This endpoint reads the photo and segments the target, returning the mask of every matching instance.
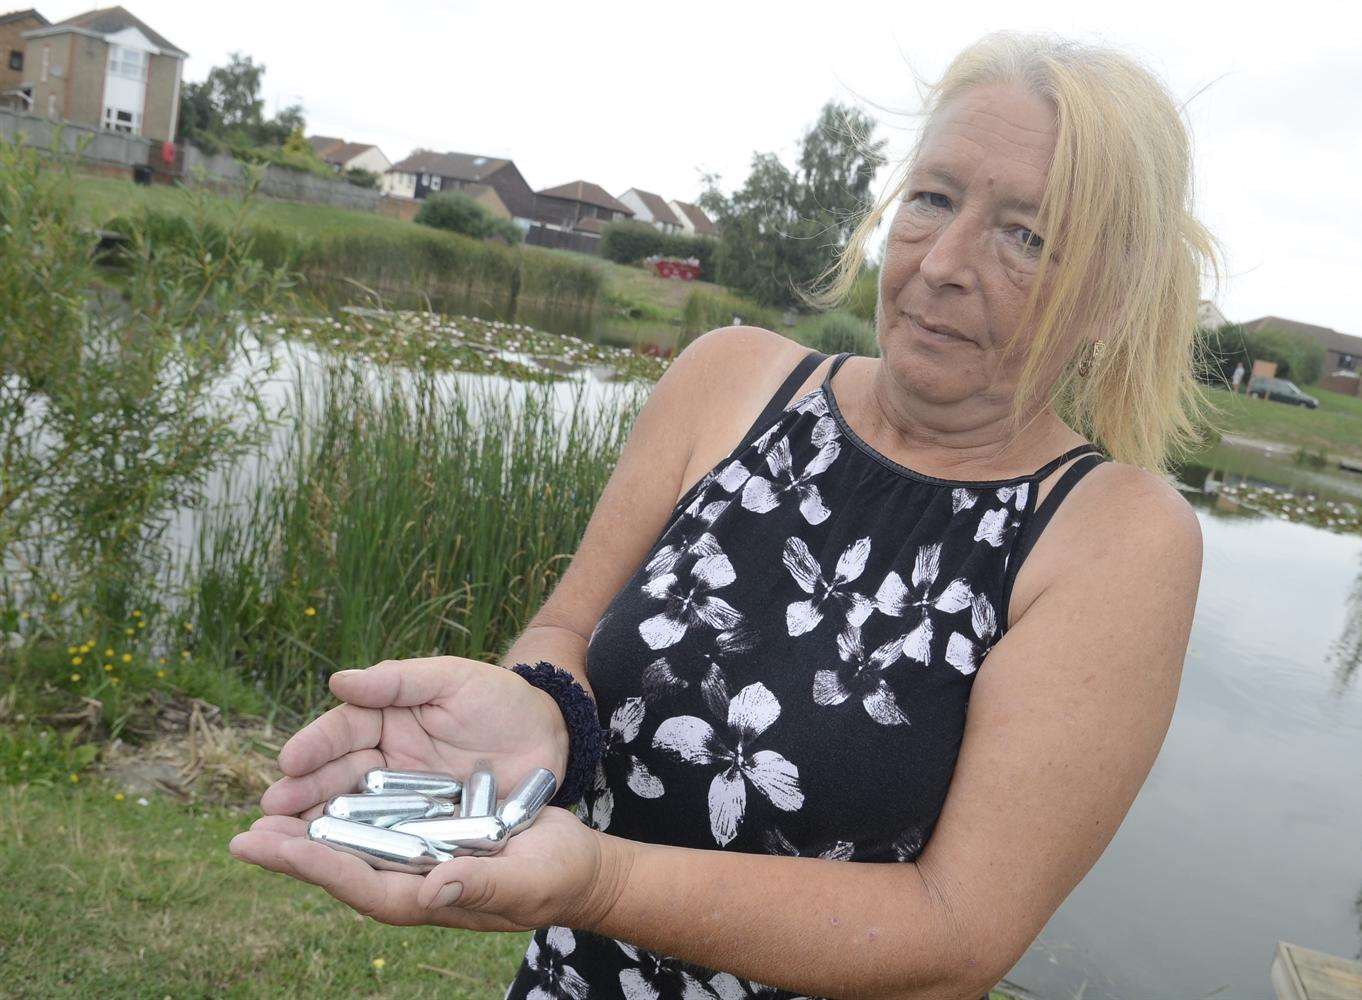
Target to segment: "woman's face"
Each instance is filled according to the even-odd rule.
[[[996,371],[996,350],[1020,333],[1015,326],[1036,270],[1039,248],[1046,235],[1033,229],[1056,137],[1053,111],[1043,101],[1016,85],[976,87],[941,109],[933,120],[890,227],[880,277],[877,329],[881,358],[923,397],[944,404],[984,393]],[[1000,372],[993,393],[1008,396],[1015,380],[1013,372]],[[953,329],[948,336],[927,331],[920,323]]]

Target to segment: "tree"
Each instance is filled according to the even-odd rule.
[[[718,174],[702,174],[704,190],[697,203],[720,224],[721,235],[716,264],[719,281],[751,296],[764,305],[785,306],[800,303],[796,289],[808,287],[843,249],[859,217],[871,204],[869,189],[882,158],[885,140],[871,140],[875,122],[869,116],[830,100],[799,143],[798,170],[790,171],[774,153],[754,153],[750,174],[741,188],[728,198],[718,190]]]
[[[263,146],[273,148],[283,147],[290,136],[305,131],[304,107],[296,104],[280,109],[273,118],[265,119],[260,92],[265,66],[238,52],[232,52],[226,65],[213,67],[201,83],[185,83],[182,88],[177,133],[187,140],[211,146],[224,144],[233,147]]]

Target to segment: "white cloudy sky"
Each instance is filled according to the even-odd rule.
[[[998,28],[1039,29],[1119,46],[1156,71],[1186,105],[1195,143],[1198,213],[1226,246],[1229,277],[1218,304],[1235,321],[1273,313],[1362,335],[1362,20],[1353,4],[1300,0],[1285,6],[1153,0],[1116,6],[1083,2],[793,3],[693,0],[681,3],[399,2],[234,2],[187,4],[180,0],[124,0],[132,11],[190,54],[185,78],[198,81],[236,49],[264,63],[266,110],[297,101],[305,106],[310,131],[377,143],[394,162],[417,146],[511,157],[536,190],[584,177],[616,195],[633,186],[692,201],[702,172],[718,172],[727,191],[743,182],[754,151],[774,151],[792,166],[796,141],[829,98],[860,104],[881,119],[892,152],[906,149],[912,121],[882,109],[912,109],[914,93],[905,60],[929,78],[941,72],[954,54],[979,35]],[[39,6],[54,21],[89,8],[82,3]]]

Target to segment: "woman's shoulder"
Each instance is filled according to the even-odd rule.
[[[1137,466],[1108,459],[1098,465],[1086,476],[1092,482],[1080,505],[1086,508],[1084,521],[1133,540],[1163,538],[1185,543],[1193,539],[1199,543],[1201,535],[1200,523],[1194,509],[1169,477]]]

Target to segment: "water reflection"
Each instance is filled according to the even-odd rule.
[[[1175,715],[1154,768],[1112,843],[1007,978],[1037,997],[1092,1000],[1225,997],[1272,999],[1268,970],[1278,939],[1344,957],[1362,957],[1362,781],[1362,686],[1356,682],[1362,653],[1362,532],[1328,522],[1330,507],[1358,503],[1346,473],[1303,472],[1291,462],[1221,454],[1215,460],[1179,469],[1177,482],[1199,514],[1204,538],[1203,576]],[[1247,496],[1276,496],[1276,505],[1243,500]]]

